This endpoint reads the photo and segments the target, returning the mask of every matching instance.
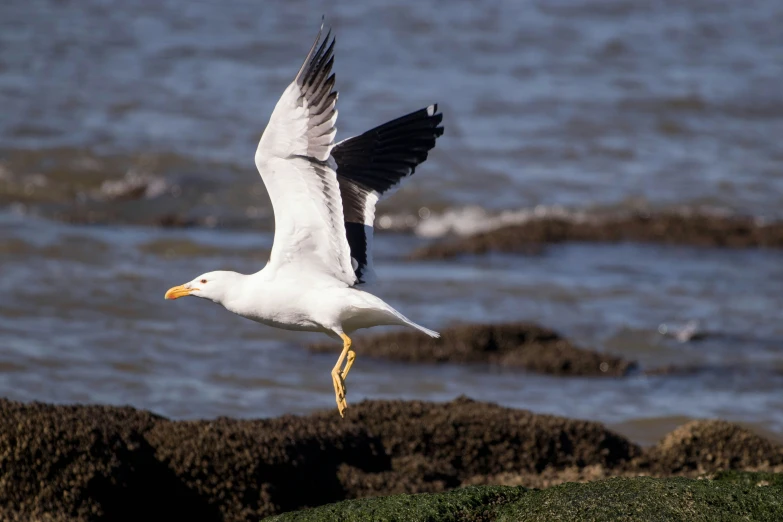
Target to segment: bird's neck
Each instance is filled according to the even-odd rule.
[[[249,300],[257,299],[260,296],[264,295],[263,290],[263,282],[262,278],[254,277],[256,274],[245,275],[247,274],[232,273],[231,277],[219,302],[226,308],[231,311],[236,311],[244,307],[244,304]]]

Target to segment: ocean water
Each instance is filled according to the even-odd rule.
[[[614,379],[556,378],[482,366],[404,365],[359,356],[348,383],[349,403],[370,397],[448,400],[460,394],[536,411],[608,422],[646,443],[683,418],[723,417],[783,436],[783,252],[638,245],[563,244],[531,256],[491,255],[430,262],[404,260],[409,251],[450,233],[491,227],[498,213],[567,208],[588,213],[609,209],[703,207],[773,219],[783,218],[783,4],[774,0],[667,2],[571,0],[544,2],[318,2],[97,1],[11,0],[0,7],[0,395],[20,400],[130,404],[175,418],[262,417],[334,407],[330,371],[337,356],[308,354],[306,344],[327,338],[263,327],[201,300],[163,301],[165,290],[215,268],[254,272],[265,264],[273,233],[272,208],[252,160],[256,145],[277,99],[300,66],[324,16],[336,36],[339,140],[437,101],[447,130],[428,159],[394,196],[379,204],[375,253],[379,283],[375,292],[414,320],[437,330],[455,322],[538,321],[584,346],[636,359],[646,368],[668,365],[700,367],[696,372]],[[695,320],[705,339],[682,343],[660,332]]]

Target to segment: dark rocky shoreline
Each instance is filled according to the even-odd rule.
[[[624,376],[637,367],[636,363],[617,356],[578,347],[552,330],[528,322],[514,322],[499,324],[466,324],[453,326],[442,329],[440,338],[434,339],[422,333],[410,330],[398,331],[377,335],[368,335],[354,339],[354,344],[361,355],[409,363],[484,363],[506,367],[519,368],[538,373],[562,376],[600,376],[613,377]],[[316,353],[336,353],[335,343],[318,343],[310,346],[309,350]]]
[[[732,369],[689,364],[681,365],[669,364],[661,366],[643,367],[636,361],[613,354],[580,346],[551,329],[530,322],[519,321],[504,323],[478,323],[456,324],[440,329],[441,337],[434,339],[420,332],[411,330],[399,330],[386,333],[357,335],[352,341],[360,356],[409,363],[432,364],[483,364],[559,377],[619,378],[641,374],[649,376],[674,375],[690,375],[702,372],[713,372],[730,371]],[[318,353],[339,354],[339,346],[332,342],[310,344],[309,352]],[[699,339],[708,334],[701,333]]]
[[[0,400],[0,518],[14,520],[250,520],[349,499],[405,493],[442,492],[474,484],[507,484],[541,488],[572,481],[643,475],[696,477],[724,470],[783,471],[783,447],[740,427],[723,421],[695,421],[678,428],[653,447],[644,449],[598,423],[543,415],[460,398],[446,404],[409,401],[366,401],[350,406],[343,420],[332,409],[307,415],[258,420],[171,421],[157,415],[127,407],[30,404]]]
[[[783,248],[783,222],[766,222],[755,217],[691,212],[687,213],[669,212],[652,213],[636,212],[629,215],[599,219],[576,220],[556,216],[532,219],[522,224],[511,225],[469,236],[442,240],[425,246],[410,254],[410,259],[445,259],[463,255],[476,255],[490,252],[535,254],[541,251],[542,245],[566,242],[590,242],[607,243],[630,242],[732,248]]]

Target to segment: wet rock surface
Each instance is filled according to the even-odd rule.
[[[411,401],[365,401],[349,408],[345,419],[366,428],[369,432],[378,434],[386,451],[391,458],[391,469],[379,484],[381,488],[372,489],[372,479],[357,471],[344,472],[353,483],[364,484],[361,494],[387,494],[387,484],[393,484],[393,492],[412,492],[403,483],[427,484],[421,491],[446,489],[478,475],[495,475],[506,472],[521,472],[536,474],[547,468],[564,469],[574,466],[581,467],[592,465],[611,468],[617,467],[641,454],[639,447],[598,423],[537,414],[522,410],[515,410],[464,398],[459,398],[446,404]],[[316,414],[315,418],[333,419],[334,415],[329,412]]]
[[[29,520],[51,517],[58,520],[142,520],[151,517],[193,517],[201,513],[218,515],[208,502],[187,488],[171,469],[155,457],[155,451],[144,435],[157,424],[168,422],[160,417],[130,408],[117,408],[97,406],[52,406],[40,404],[23,404],[2,400],[0,404],[0,519],[15,518]]]
[[[639,469],[648,468],[656,473],[687,472],[703,473],[721,469],[752,469],[757,467],[765,469],[783,465],[783,448],[749,430],[728,422],[716,420],[691,421],[674,430],[648,451],[636,464]]]
[[[181,480],[185,486],[217,507],[226,520],[249,520],[306,506],[314,506],[346,498],[345,486],[339,481],[338,466],[351,466],[365,473],[383,472],[391,466],[380,439],[361,426],[347,422],[336,422],[328,416],[310,418],[285,416],[280,418],[254,421],[241,421],[223,418],[212,421],[172,422],[160,423],[145,435],[156,451],[156,457],[166,464]]]
[[[354,347],[360,355],[405,362],[432,363],[486,363],[508,367],[516,367],[543,374],[570,376],[623,376],[637,367],[636,363],[610,354],[602,353],[578,347],[555,332],[531,323],[518,322],[502,324],[472,324],[452,326],[441,330],[441,338],[435,339],[415,331],[400,331],[354,339]],[[320,343],[309,346],[310,350],[317,353],[336,353],[337,348],[334,343]]]
[[[336,520],[345,522],[364,520],[397,520],[429,522],[445,521],[478,522],[494,521],[503,522],[567,520],[582,521],[622,520],[630,522],[647,522],[651,520],[732,520],[777,521],[783,518],[783,505],[779,502],[783,489],[783,474],[751,473],[722,473],[709,479],[635,477],[600,480],[586,484],[570,483],[543,490],[497,486],[468,487],[439,494],[402,495],[346,501],[311,509],[287,513],[271,518],[274,522]]]
[[[345,522],[371,520],[379,521],[436,522],[440,521],[483,522],[491,521],[504,522],[568,520],[573,521],[601,521],[616,520],[646,522],[653,520],[700,521],[709,520],[746,520],[778,522],[783,516],[783,506],[779,501],[783,488],[783,474],[747,473],[723,473],[706,480],[640,477],[600,480],[586,484],[570,483],[543,490],[496,486],[468,487],[439,494],[401,495],[346,501],[313,509],[287,513],[270,519],[276,522],[338,520]]]
[[[574,220],[555,217],[543,219],[532,219],[528,222],[503,227],[469,236],[439,241],[411,253],[411,259],[444,259],[462,255],[473,255],[491,252],[516,253],[536,253],[540,245],[570,241],[611,243],[630,242],[689,245],[705,247],[747,248],[752,247],[783,248],[783,222],[768,223],[753,217],[715,214],[681,213],[639,213],[610,219]]]
[[[506,484],[541,487],[572,481],[586,481],[615,476],[674,475],[696,476],[728,469],[783,471],[783,448],[736,425],[720,421],[694,421],[675,430],[654,447],[644,449],[595,422],[567,419],[458,398],[446,404],[411,401],[366,401],[350,406],[344,420],[332,410],[307,415],[258,420],[173,421],[131,408],[100,406],[57,406],[0,400],[0,518],[14,520],[259,520],[266,516],[351,499],[403,493],[442,492],[473,484]]]

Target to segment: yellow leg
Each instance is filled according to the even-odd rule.
[[[337,407],[341,417],[344,417],[344,412],[347,407],[345,386],[344,381],[344,376],[340,371],[343,362],[351,350],[351,341],[349,337],[343,333],[340,335],[344,342],[344,347],[331,373],[335,390]]]
[[[356,357],[356,352],[349,347],[347,354],[347,359],[345,367],[341,375],[344,381],[346,379],[347,375],[353,364]]]

